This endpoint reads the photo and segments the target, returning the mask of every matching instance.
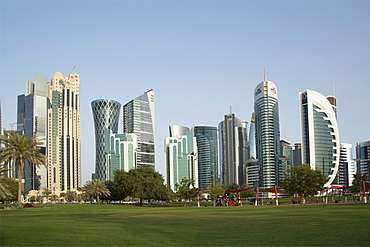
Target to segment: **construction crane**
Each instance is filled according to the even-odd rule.
[[[76,66],[74,66],[68,75],[70,75],[72,73]]]

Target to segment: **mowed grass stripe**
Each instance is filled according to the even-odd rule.
[[[1,211],[1,246],[53,246],[107,246],[160,245],[279,245],[347,246],[367,246],[370,240],[368,232],[370,209],[369,204],[324,205],[290,206],[275,206],[215,207],[188,208],[176,207],[142,207],[118,205],[97,205],[84,204],[80,205],[53,205],[48,208]]]

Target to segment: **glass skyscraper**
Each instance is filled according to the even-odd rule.
[[[248,122],[240,119],[236,118],[234,114],[230,113],[229,115],[225,115],[223,121],[219,123],[220,163],[221,183],[225,185],[229,185],[234,183],[242,185],[245,180],[245,175],[243,171],[244,165],[248,158]]]
[[[155,130],[154,98],[154,93],[152,89],[140,96],[132,100],[123,106],[123,133],[132,133],[136,134],[138,139],[137,162],[136,161],[137,168],[144,167],[151,168],[155,170],[155,138],[154,134]]]
[[[49,90],[47,80],[47,76],[36,74],[34,76],[34,82],[27,78],[26,79],[26,93],[18,96],[17,128],[17,132],[20,134],[37,136],[43,144],[40,147],[40,153],[46,154],[47,123],[47,113],[50,102],[49,101]],[[25,191],[36,190],[43,190],[48,188],[47,169],[44,165],[38,167],[26,161],[25,163],[23,178],[25,179]]]
[[[106,165],[106,161],[105,146],[107,141],[105,131],[110,130],[114,134],[118,133],[118,128],[121,105],[119,102],[113,100],[105,99],[98,99],[91,102],[91,105],[93,114],[95,130],[95,141],[96,149],[95,153],[96,157],[95,164],[95,172],[93,175],[93,179],[98,179],[105,180],[110,178],[109,170]]]
[[[337,176],[335,183],[342,186],[351,186],[354,179],[354,176],[356,172],[356,167],[355,162],[353,159],[352,151],[353,147],[354,146],[350,143],[341,143],[340,150],[340,161]]]
[[[336,113],[336,97],[326,97],[316,91],[308,90],[307,91],[299,94],[301,125],[301,135],[302,141],[301,145],[302,149],[302,164],[310,164],[312,169],[319,169],[327,176],[328,180],[324,187],[330,186],[334,181],[338,171],[340,158],[340,147],[339,132]]]
[[[207,126],[194,126],[194,136],[195,134],[198,150],[198,184],[200,189],[209,189],[209,187],[217,183],[219,178],[218,169],[218,148],[217,127]]]
[[[369,180],[370,178],[370,141],[366,141],[364,142],[360,142],[356,144],[356,158],[357,172],[359,172],[363,175],[365,175]]]
[[[167,184],[170,185],[172,190],[176,191],[176,184],[180,184],[183,178],[190,179],[194,180],[194,186],[198,188],[198,159],[197,144],[196,139],[194,135],[194,128],[190,129],[186,127],[177,125],[170,125],[169,130],[170,136],[165,139],[166,165],[166,174]]]
[[[60,194],[60,192],[75,191],[81,186],[81,164],[80,123],[80,79],[78,73],[71,73],[65,77],[60,72],[56,72],[53,76],[50,83],[49,94],[51,106],[48,110],[48,129],[47,146],[49,189],[55,194]]]
[[[254,103],[255,125],[256,147],[257,156],[259,168],[259,186],[262,188],[269,188],[275,185],[278,185],[278,181],[276,177],[278,170],[280,152],[279,143],[280,139],[279,120],[278,93],[276,85],[272,82],[267,80],[265,75],[264,80],[256,86],[254,93]]]

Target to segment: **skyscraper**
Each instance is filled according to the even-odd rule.
[[[354,179],[354,176],[356,172],[356,167],[355,163],[353,159],[352,150],[352,143],[341,143],[340,148],[340,161],[337,176],[335,183],[342,186],[351,186]]]
[[[251,117],[250,123],[249,126],[249,132],[248,139],[249,137],[248,144],[249,154],[248,158],[254,158],[254,160],[257,156],[256,149],[256,143],[255,126],[255,119],[254,112],[252,112]]]
[[[43,144],[39,146],[41,153],[46,154],[47,123],[47,115],[49,104],[49,92],[47,80],[47,76],[36,74],[34,82],[27,78],[26,79],[26,93],[18,96],[17,128],[17,132],[26,136],[33,135],[37,136],[38,138]],[[43,166],[38,167],[27,161],[25,163],[23,178],[25,179],[24,191],[37,190],[43,190],[48,188],[47,168]]]
[[[336,98],[331,96],[330,97],[326,97],[316,91],[308,90],[307,91],[299,94],[301,123],[302,153],[302,164],[310,164],[312,169],[320,169],[328,179],[328,181],[325,185],[325,187],[329,186],[333,183],[338,171],[340,155],[340,147],[339,132],[336,115]]]
[[[123,106],[123,129],[124,133],[132,133],[136,134],[138,139],[137,162],[137,168],[144,167],[155,169],[155,138],[154,134],[155,128],[154,101],[154,93],[152,89],[140,96],[132,100]]]
[[[93,114],[95,130],[95,141],[96,149],[95,153],[96,157],[95,164],[95,174],[93,175],[93,179],[99,179],[104,180],[109,179],[110,175],[108,174],[108,170],[106,166],[106,156],[105,151],[106,137],[105,130],[111,130],[113,134],[117,134],[118,132],[119,117],[120,113],[121,105],[119,102],[113,100],[105,99],[98,99],[91,102],[91,105]]]
[[[243,169],[244,165],[248,158],[248,125],[247,121],[241,120],[237,118],[232,113],[224,116],[224,120],[219,123],[220,162],[221,182],[225,185],[229,185],[234,183],[242,185],[245,180],[244,175]]]
[[[302,151],[301,147],[301,143],[296,143],[294,144],[293,157],[293,161],[292,165],[296,167],[297,166],[301,166],[302,164],[302,154],[301,156]]]
[[[199,189],[207,189],[211,186],[217,183],[219,178],[218,169],[218,147],[217,128],[212,126],[194,126],[194,136],[195,134],[198,150],[198,173]]]
[[[356,144],[356,160],[357,172],[359,172],[363,175],[365,175],[369,180],[370,178],[370,141],[366,141],[364,142],[360,142]]]
[[[176,184],[180,184],[183,178],[188,179],[192,179],[194,182],[194,186],[198,188],[198,159],[197,144],[196,139],[194,135],[194,128],[190,129],[186,127],[177,125],[171,125],[169,128],[169,132],[170,136],[165,139],[166,165],[166,172],[167,184],[171,186],[172,190],[176,191]]]
[[[105,138],[104,136],[105,143],[104,148],[105,160],[104,169],[106,170],[104,179],[111,180],[113,181],[114,177],[114,170],[124,170],[127,172],[131,169],[136,169],[136,158],[137,142],[137,138],[136,134],[119,134],[113,133],[113,131],[109,129],[105,129],[104,132]]]
[[[280,140],[280,153],[278,171],[276,177],[277,182],[278,180],[278,184],[285,178],[285,174],[289,173],[289,169],[291,168],[292,164],[292,158],[293,154],[292,147],[290,143],[284,140]]]
[[[269,188],[277,184],[276,175],[278,167],[280,152],[279,143],[280,139],[279,120],[278,93],[276,85],[272,82],[267,80],[265,74],[264,80],[256,86],[254,93],[254,103],[255,123],[256,145],[257,156],[259,167],[259,185],[263,188]]]
[[[76,191],[81,184],[80,131],[80,80],[77,73],[70,73],[68,76],[64,77],[61,72],[56,72],[53,76],[50,83],[49,92],[51,106],[48,110],[48,142],[47,155],[48,159],[49,189],[55,194],[68,191]]]

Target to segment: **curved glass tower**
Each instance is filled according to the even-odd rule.
[[[328,182],[324,185],[326,187],[332,184],[338,171],[340,156],[340,147],[339,132],[336,115],[336,98],[332,96],[330,97],[326,97],[316,91],[308,90],[305,92],[299,93],[300,99],[301,132],[302,142],[302,164],[310,164],[312,169],[320,169],[328,178]]]
[[[280,140],[279,119],[278,96],[277,86],[272,82],[267,80],[265,76],[263,81],[256,86],[254,93],[255,130],[256,138],[256,149],[259,168],[259,185],[263,188],[269,188],[275,185],[279,185],[276,176],[278,172],[279,158],[279,144]]]
[[[106,99],[98,99],[91,102],[92,109],[94,120],[95,129],[96,149],[96,158],[95,175],[93,175],[93,179],[100,179],[105,180],[109,178],[107,173],[108,171],[106,166],[105,151],[105,130],[111,130],[113,134],[118,132],[118,127],[121,104],[117,101]]]

